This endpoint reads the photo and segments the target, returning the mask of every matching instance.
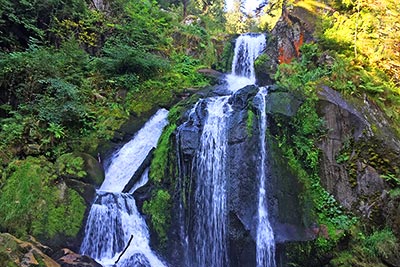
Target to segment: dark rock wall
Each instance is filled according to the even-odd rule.
[[[320,100],[318,106],[319,112],[326,122],[327,134],[319,145],[322,151],[321,172],[321,180],[326,189],[335,197],[342,206],[358,215],[371,227],[381,228],[387,226],[391,227],[397,236],[400,236],[400,228],[398,223],[400,219],[399,208],[400,201],[398,197],[390,197],[390,190],[398,186],[383,178],[382,175],[398,175],[400,163],[400,139],[392,128],[390,122],[379,108],[366,98],[362,100],[358,99],[345,100],[339,93],[327,87],[322,87],[319,93]]]
[[[227,153],[228,175],[227,187],[228,197],[228,241],[230,266],[255,266],[256,250],[255,240],[257,227],[258,205],[258,177],[257,172],[260,159],[260,131],[258,123],[259,112],[252,101],[258,90],[256,86],[247,86],[234,94],[229,101],[233,110],[228,123],[228,148]],[[187,122],[178,127],[176,135],[177,162],[170,162],[170,164],[179,164],[180,173],[175,189],[176,195],[174,207],[176,207],[171,225],[171,238],[168,245],[169,251],[167,257],[174,266],[187,266],[182,250],[184,246],[179,239],[183,237],[179,229],[184,223],[184,228],[190,234],[193,223],[193,212],[194,202],[193,197],[195,189],[196,179],[202,179],[192,175],[196,166],[193,166],[193,159],[198,148],[204,120],[207,114],[205,102],[200,102]],[[303,215],[305,209],[299,200],[299,195],[302,189],[295,176],[291,174],[285,161],[273,139],[268,136],[267,141],[267,160],[266,164],[268,199],[271,221],[278,242],[285,242],[289,240],[305,240],[310,238],[306,232],[307,219]],[[249,108],[256,116],[248,118]],[[185,208],[178,212],[180,206]],[[288,104],[284,100],[282,105]],[[179,204],[184,198],[184,203]],[[281,106],[279,110],[285,110]],[[180,211],[183,215],[179,216]]]

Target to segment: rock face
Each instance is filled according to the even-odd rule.
[[[290,117],[295,115],[298,109],[302,102],[303,101],[301,101],[291,94],[286,92],[272,92],[267,95],[267,99],[266,100],[268,104],[266,108],[266,112],[270,114],[279,114]]]
[[[258,204],[258,176],[257,172],[260,158],[260,131],[257,118],[259,114],[255,96],[259,89],[255,86],[246,86],[235,93],[230,97],[229,102],[233,110],[228,121],[227,139],[228,143],[226,155],[228,177],[227,186],[228,227],[227,232],[229,246],[228,255],[231,266],[246,266],[250,267],[256,265],[256,245],[255,240],[257,228]],[[301,191],[301,187],[297,181],[295,176],[291,175],[286,163],[280,155],[275,155],[278,150],[272,139],[268,139],[267,174],[268,205],[273,218],[272,223],[278,243],[289,240],[303,240],[311,238],[305,234],[304,219],[301,213],[303,209],[299,204],[298,196]],[[182,189],[176,194],[184,194],[186,202],[181,205],[175,202],[174,207],[185,207],[183,222],[190,233],[193,220],[194,195],[196,180],[202,177],[191,177],[196,166],[192,166],[193,160],[200,145],[199,141],[207,114],[205,100],[198,102],[195,110],[191,111],[186,123],[179,126],[176,134],[178,161],[180,173],[181,185],[176,187]],[[180,234],[176,229],[171,229],[175,233],[170,240],[171,244],[170,248],[173,252],[167,257],[174,266],[185,266],[176,251],[183,251],[182,247],[178,249],[182,244],[176,240],[176,236]],[[289,102],[285,101],[270,100],[269,104],[282,112],[292,114],[299,104],[296,99],[289,98]],[[182,225],[182,217],[174,215],[171,225]],[[288,103],[296,103],[293,108],[287,107]],[[249,112],[257,115],[249,117]],[[181,199],[175,198],[178,203]]]
[[[273,78],[277,70],[278,65],[284,63],[290,63],[295,58],[300,57],[300,48],[303,43],[313,40],[311,34],[312,30],[303,19],[299,19],[296,15],[300,15],[299,11],[290,13],[284,9],[281,17],[271,32],[262,62],[256,63],[255,68],[257,84],[261,86],[272,84],[274,80]]]
[[[42,245],[34,240],[30,242],[23,241],[7,233],[2,233],[0,236],[0,260],[1,266],[12,266],[29,267],[33,266],[54,267],[59,267],[61,266],[42,251],[44,250],[50,250],[49,248]]]
[[[386,225],[392,228],[398,237],[400,234],[399,224],[400,218],[399,209],[399,198],[389,193],[396,185],[389,179],[399,173],[400,159],[400,139],[392,130],[388,121],[378,107],[366,99],[362,101],[353,100],[353,105],[344,100],[338,92],[323,86],[319,92],[320,99],[318,107],[320,115],[324,118],[328,131],[326,136],[319,145],[322,151],[321,174],[321,180],[326,189],[336,198],[343,207],[354,212],[373,226],[381,227]]]

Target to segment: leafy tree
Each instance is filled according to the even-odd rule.
[[[43,42],[49,33],[48,31],[53,22],[53,18],[63,19],[67,17],[75,17],[84,13],[86,9],[86,5],[84,0],[68,0],[64,1],[60,0],[53,0],[49,1],[45,0],[36,0],[32,1],[20,0],[1,0],[0,3],[0,49],[4,50],[13,50],[17,48],[26,48],[28,45],[30,40],[35,39]]]
[[[242,0],[234,0],[233,2],[233,6],[232,10],[228,10],[225,15],[226,21],[225,28],[226,26],[226,31],[231,34],[238,34],[246,32],[248,32],[250,28],[250,22],[249,17],[245,14],[244,9],[244,1]]]

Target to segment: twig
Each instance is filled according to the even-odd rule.
[[[114,263],[116,264],[118,263],[124,253],[125,253],[129,246],[133,238],[133,236],[132,234],[125,248],[119,256],[116,262]]]

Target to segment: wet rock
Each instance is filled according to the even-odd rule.
[[[270,92],[266,97],[266,101],[267,105],[266,108],[266,112],[270,114],[280,114],[285,116],[290,117],[295,115],[302,102],[298,99],[292,94],[285,92]]]
[[[207,111],[206,108],[207,104],[205,101],[201,101],[197,105],[194,111],[188,111],[187,121],[180,126],[178,130],[179,134],[177,138],[178,145],[184,161],[191,160],[195,153],[199,145],[202,127],[204,125],[204,121],[207,115]]]
[[[179,137],[180,151],[182,154],[184,159],[190,159],[194,156],[197,149],[199,145],[201,133],[201,129],[198,126],[194,125],[182,125],[179,130]]]
[[[248,229],[245,229],[242,223],[239,219],[234,213],[229,213],[229,245],[230,249],[229,252],[230,266],[234,267],[238,267],[242,266],[251,267],[256,266],[256,245]]]
[[[218,96],[230,95],[232,93],[228,88],[226,84],[222,84],[218,86],[213,90],[213,93]]]
[[[53,257],[56,258],[61,267],[102,267],[102,265],[98,263],[93,259],[88,256],[78,254],[66,248],[64,248],[55,254]]]
[[[60,265],[43,252],[40,248],[46,248],[36,241],[31,242],[23,241],[7,233],[0,233],[0,260],[1,266],[12,266],[29,267],[33,266],[54,267],[60,267]]]
[[[65,179],[65,184],[70,188],[75,190],[84,199],[87,206],[91,205],[95,197],[96,193],[96,188],[92,185],[83,182],[79,180],[73,179]]]
[[[224,74],[218,71],[211,69],[200,69],[196,71],[201,74],[210,79],[210,83],[213,84],[217,84],[221,82],[222,79],[223,81],[224,75]]]
[[[153,158],[153,153],[155,149],[156,148],[152,148],[149,152],[146,157],[137,169],[128,183],[127,183],[122,191],[122,193],[128,193],[133,187],[140,179],[147,168],[150,166],[152,158]]]
[[[357,110],[343,99],[339,93],[329,88],[324,87],[319,93],[320,99],[318,106],[319,113],[324,117],[326,128],[329,130],[326,137],[321,142],[320,147],[323,152],[321,166],[321,170],[322,182],[326,189],[333,194],[338,201],[346,208],[350,209],[353,203],[357,201],[357,195],[353,190],[349,180],[348,173],[345,166],[336,162],[336,158],[339,154],[346,139],[353,138],[358,140],[363,135],[364,131],[368,126],[368,124]]]
[[[96,159],[92,156],[86,153],[78,153],[78,154],[84,161],[84,170],[85,170],[87,174],[83,179],[83,181],[89,184],[96,186],[96,187],[101,185],[104,180],[105,176],[103,167],[99,161],[101,161],[101,159]]]
[[[255,96],[255,95],[258,91],[258,87],[254,85],[249,85],[241,89],[236,92],[230,97],[229,102],[234,110],[239,110],[244,109],[247,105],[249,99]]]

